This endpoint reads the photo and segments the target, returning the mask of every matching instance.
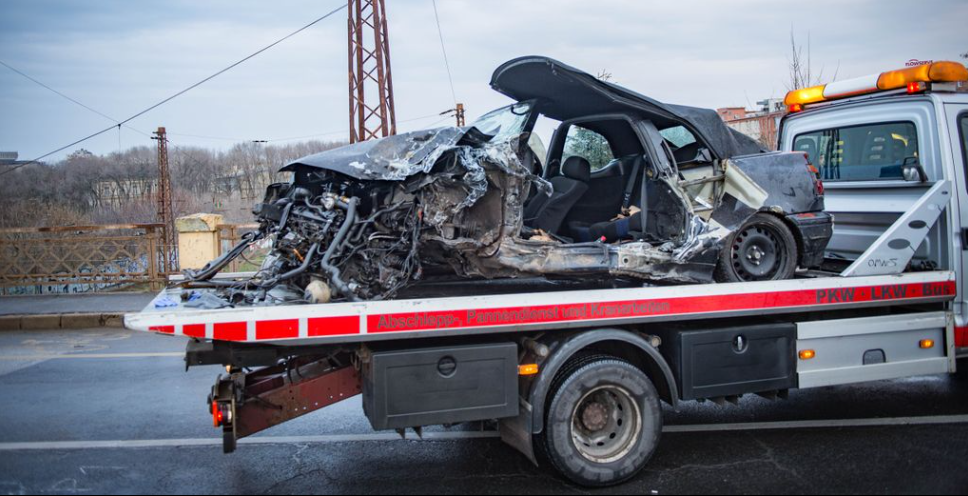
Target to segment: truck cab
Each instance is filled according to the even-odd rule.
[[[840,269],[855,261],[904,214],[912,209],[939,181],[950,181],[952,193],[950,203],[915,252],[909,271],[949,270],[959,275],[958,296],[951,306],[956,319],[955,344],[959,358],[968,356],[968,309],[965,291],[966,241],[968,217],[968,94],[957,90],[966,75],[965,67],[955,61],[934,63],[790,92],[785,101],[791,111],[780,121],[779,150],[804,152],[818,170],[825,187],[826,210],[835,217],[834,233],[826,253],[826,267]],[[889,265],[897,261],[887,258],[868,262]]]

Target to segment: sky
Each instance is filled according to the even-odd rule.
[[[756,101],[786,94],[791,33],[805,46],[809,36],[812,70],[824,83],[903,67],[908,60],[956,60],[968,50],[968,1],[818,0],[645,1],[641,0],[436,0],[457,99],[466,105],[468,121],[510,101],[487,86],[492,71],[502,62],[523,55],[546,55],[591,73],[610,72],[612,81],[662,101],[703,107],[754,106]],[[229,65],[345,3],[325,0],[168,0],[160,2],[121,0],[3,0],[0,4],[0,60],[110,117],[124,119]],[[213,80],[129,123],[134,130],[112,131],[50,157],[55,160],[81,147],[99,154],[153,142],[143,134],[165,125],[173,144],[225,149],[238,140],[268,140],[317,135],[320,140],[348,138],[346,14],[344,10]],[[437,114],[454,106],[431,0],[386,0],[399,132],[441,124]],[[32,159],[111,125],[112,121],[77,106],[0,65],[0,150],[19,152],[22,160]]]

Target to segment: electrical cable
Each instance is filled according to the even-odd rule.
[[[447,73],[451,91],[455,106],[457,105],[457,100],[455,88],[448,59],[446,50],[436,3],[436,0],[432,0],[434,14],[444,60],[445,66]]]
[[[247,61],[275,46],[346,8],[346,3],[287,35],[201,80],[147,108],[119,122],[115,125],[99,131],[67,145],[45,154],[39,157],[1,172],[0,176],[8,174],[28,165],[34,164],[47,157],[100,135],[135,119],[159,107]]]
[[[118,120],[95,109],[57,90],[29,75],[5,62],[0,59],[0,64],[15,73],[20,75],[34,83],[79,106],[91,112],[107,119],[113,122],[117,125],[121,125]],[[126,125],[125,127],[146,137],[150,137],[150,135],[138,129]]]

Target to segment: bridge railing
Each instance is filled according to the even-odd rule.
[[[252,272],[258,270],[269,250],[267,243],[256,243],[248,248],[241,256],[229,264],[225,271],[229,272]],[[218,225],[218,254],[221,255],[231,250],[241,239],[242,235],[248,232],[257,230],[260,226],[254,223],[252,224],[222,224]]]
[[[167,275],[177,271],[177,258],[170,255],[176,250],[164,246],[163,224],[126,224],[122,225],[66,226],[35,228],[16,228],[0,229],[0,294],[28,294],[108,291],[120,289],[133,284],[147,284],[156,289],[163,285]]]

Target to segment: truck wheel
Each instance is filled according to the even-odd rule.
[[[234,453],[237,448],[237,441],[235,433],[227,429],[223,431],[223,454],[229,454]]]
[[[796,240],[788,227],[780,220],[772,215],[760,213],[755,215],[735,232],[728,236],[715,271],[715,281],[720,282],[744,282],[793,279],[798,262],[798,257]]]
[[[551,400],[546,411],[544,431],[535,437],[539,455],[558,472],[575,483],[585,486],[601,487],[617,484],[630,479],[643,469],[655,451],[661,434],[662,420],[658,394],[649,378],[638,368],[627,362],[610,356],[597,355],[582,357],[569,363],[556,378],[549,395]]]

